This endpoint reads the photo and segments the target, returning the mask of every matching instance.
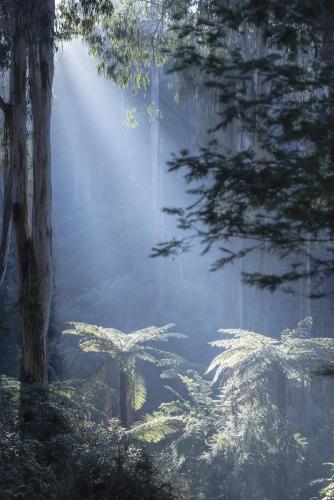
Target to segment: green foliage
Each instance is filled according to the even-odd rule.
[[[113,3],[109,0],[61,0],[57,3],[56,18],[56,35],[59,40],[70,40],[73,38],[80,36],[86,38],[92,35],[102,21],[108,19],[114,12]]]
[[[153,342],[165,342],[171,339],[183,339],[188,338],[184,335],[179,333],[167,331],[174,325],[170,324],[159,327],[150,327],[129,333],[127,333],[111,328],[106,328],[79,322],[69,323],[74,327],[67,330],[63,333],[79,335],[79,344],[82,350],[88,352],[102,352],[110,362],[114,362],[119,366],[120,370],[127,373],[130,379],[130,403],[135,410],[140,409],[146,400],[146,390],[144,378],[137,371],[136,366],[138,361],[142,361],[147,362],[161,368],[166,372],[179,368],[185,364],[185,360],[176,354],[147,345]]]
[[[124,123],[127,127],[131,128],[135,128],[139,125],[138,124],[136,113],[136,108],[134,107],[129,107],[131,108],[127,108],[125,112],[126,115]]]
[[[92,53],[97,59],[99,72],[108,78],[112,79],[123,87],[130,85],[134,92],[138,89],[148,87],[150,82],[150,66],[152,62],[158,65],[162,65],[166,58],[162,52],[162,48],[167,46],[169,38],[167,33],[162,28],[168,14],[165,1],[154,3],[138,0],[134,1],[128,0],[120,0],[115,3],[115,8],[112,16],[104,18],[99,28],[92,33],[88,38]]]
[[[149,105],[147,108],[147,113],[149,117],[150,121],[152,121],[156,119],[162,119],[163,116],[161,111],[160,109],[156,109],[156,111],[152,105]]]
[[[183,151],[170,162],[170,171],[181,170],[189,187],[188,191],[192,198],[187,207],[166,209],[178,218],[180,228],[186,231],[184,237],[163,243],[154,249],[154,255],[169,255],[188,248],[196,238],[203,244],[204,252],[216,246],[221,254],[212,267],[216,269],[259,249],[283,259],[287,266],[281,270],[268,273],[244,271],[244,279],[248,282],[273,291],[308,275],[319,286],[333,273],[333,136],[333,45],[332,26],[334,18],[333,3],[329,1],[298,0],[278,2],[246,0],[241,2],[206,0],[198,2],[193,16],[188,8],[176,23],[175,30],[179,40],[175,53],[175,70],[186,72],[197,69],[207,86],[218,92],[216,119],[205,142],[198,152]],[[232,245],[234,238],[243,238],[243,245],[236,250]],[[326,292],[315,286],[312,292],[316,297]],[[231,130],[235,140],[237,147],[227,140]],[[312,265],[306,270],[304,263],[307,256]]]
[[[316,491],[315,486],[310,484],[310,479],[320,474],[325,452],[327,457],[333,453],[332,386],[326,379],[312,377],[311,371],[333,356],[333,339],[309,337],[312,324],[311,318],[306,318],[294,329],[282,331],[280,341],[255,333],[239,330],[221,330],[227,338],[211,343],[224,350],[213,361],[207,372],[214,372],[214,382],[209,382],[193,371],[179,377],[182,387],[179,391],[169,388],[174,396],[173,401],[162,403],[158,409],[133,426],[128,432],[129,436],[150,443],[161,443],[163,457],[168,455],[175,477],[186,477],[193,498],[237,498],[244,500],[263,498],[278,500],[284,498],[309,499]],[[314,384],[318,384],[317,393],[321,394],[321,401],[317,403],[309,396]],[[321,407],[322,416],[319,420],[319,403]]]
[[[48,388],[35,386],[24,386],[15,380],[2,377],[0,385],[0,400],[1,404],[0,425],[1,438],[0,449],[0,497],[5,500],[30,498],[39,499],[91,499],[112,498],[116,500],[131,499],[169,499],[178,498],[168,483],[161,479],[151,459],[143,451],[128,444],[116,421],[110,420],[106,426],[88,418],[84,399],[73,400],[69,393],[69,385],[51,384]]]
[[[131,402],[132,406],[135,411],[140,410],[146,401],[147,391],[144,378],[139,372],[134,372],[130,382]]]
[[[161,404],[158,410],[145,417],[144,421],[135,424],[129,432],[130,435],[142,440],[155,443],[160,441],[171,434],[177,434],[172,443],[171,447],[174,457],[178,464],[182,463],[186,460],[186,456],[190,456],[195,452],[197,457],[201,455],[207,444],[207,438],[216,429],[220,414],[221,402],[213,397],[211,383],[203,379],[200,375],[195,372],[189,372],[189,375],[179,375],[179,379],[182,383],[186,392],[186,397],[182,396],[171,388],[167,388],[178,398],[176,400]]]
[[[297,383],[303,383],[314,372],[320,369],[323,363],[329,362],[333,359],[334,351],[334,339],[310,337],[310,332],[312,324],[312,318],[306,318],[298,323],[297,328],[290,330],[286,330],[281,333],[281,339],[277,340],[263,335],[238,329],[220,330],[220,332],[228,338],[209,343],[213,346],[222,348],[223,352],[215,356],[206,373],[214,372],[214,382],[220,379],[223,374],[227,373],[227,381],[224,385],[224,390],[233,390],[235,394],[243,391],[245,384],[255,392],[259,382],[265,378],[271,382],[270,374],[279,371],[287,378]]]
[[[333,500],[334,496],[334,464],[332,463],[327,463],[324,465],[330,466],[331,470],[331,477],[326,480],[324,480],[327,484],[321,491],[321,497],[319,497],[323,500]]]
[[[129,333],[126,333],[116,329],[110,328],[105,328],[84,323],[73,322],[69,324],[75,327],[64,331],[64,333],[78,335],[80,338],[79,343],[81,348],[85,351],[105,352],[109,358],[116,361],[125,369],[133,366],[136,359],[140,359],[144,361],[152,363],[162,367],[167,366],[174,366],[183,361],[182,358],[173,353],[157,349],[146,345],[153,342],[165,342],[172,338],[183,339],[188,338],[181,333],[171,332],[167,331],[175,325],[170,324],[159,327],[150,327]]]

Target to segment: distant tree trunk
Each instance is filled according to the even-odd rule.
[[[319,22],[322,32],[322,40],[323,44],[322,49],[322,59],[324,63],[324,70],[326,81],[330,82],[328,86],[329,124],[328,122],[329,146],[329,156],[331,161],[334,162],[334,34],[333,30],[334,14],[334,5],[332,1],[326,0],[321,10],[319,10],[320,14]]]
[[[129,375],[126,370],[120,369],[120,377],[119,382],[120,386],[119,391],[119,396],[120,418],[122,425],[126,428],[130,426],[131,420],[130,410],[129,406],[130,392],[130,379]]]
[[[151,124],[150,128],[151,136],[151,158],[152,192],[153,224],[153,245],[158,241],[163,241],[164,237],[162,223],[163,225],[161,208],[162,204],[162,183],[160,163],[160,134],[159,111],[159,69],[157,66],[155,61],[153,61],[151,69]],[[155,274],[157,290],[157,303],[160,309],[162,308],[163,299],[161,281],[162,264],[160,259],[155,259]]]
[[[287,434],[286,409],[286,389],[287,381],[286,376],[280,366],[277,366],[275,372],[276,377],[277,391],[276,398],[278,410],[280,415],[283,428],[282,429],[284,437],[283,438],[283,444],[278,463],[277,486],[277,490],[278,496],[276,497],[280,499],[286,497],[287,493],[288,480],[287,457],[288,446],[286,438]]]
[[[252,144],[257,161],[265,160],[266,152],[263,145],[263,135],[266,128],[265,118],[263,118],[264,112],[263,106],[259,105],[254,108],[254,134],[252,138]],[[267,293],[255,287],[254,292],[255,311],[254,320],[255,331],[266,332],[265,318],[266,318],[266,307]],[[261,100],[268,92],[265,76],[262,71],[258,70],[254,76],[253,86],[251,90],[251,94],[254,100]],[[256,34],[257,58],[262,59],[265,57],[267,50],[263,34],[263,28],[258,28]],[[265,274],[265,250],[262,245],[256,252],[256,268],[261,274]]]
[[[53,32],[55,5],[55,0],[34,0],[34,2],[17,2],[15,6],[15,22],[13,40],[11,75],[11,93],[12,115],[10,131],[10,141],[12,184],[13,223],[20,282],[21,371],[22,382],[33,383],[47,383],[47,334],[49,322],[52,284],[52,267],[51,244],[52,237],[51,220],[51,166],[50,143],[50,126],[53,73]],[[29,51],[29,70],[33,127],[33,194],[31,222],[30,219],[28,198],[27,127],[27,59]]]
[[[8,143],[9,139],[8,135],[11,127],[11,111],[10,107],[6,107],[4,125],[4,171],[3,175],[4,181],[2,211],[2,228],[0,248],[0,288],[3,284],[7,268],[11,232],[12,218],[12,177],[10,168],[8,151],[9,145]]]
[[[11,233],[12,211],[12,198],[11,173],[9,155],[9,138],[12,114],[11,115],[12,108],[10,104],[6,102],[7,96],[0,96],[0,109],[3,115],[2,127],[3,129],[3,134],[1,147],[2,151],[2,164],[3,174],[0,180],[1,202],[2,220],[0,248],[0,288],[4,282],[7,266]],[[9,89],[10,83],[9,73],[6,67],[3,66],[0,68],[4,79],[1,89],[4,94],[7,94]],[[9,33],[13,28],[11,23],[7,28]],[[5,12],[8,10],[8,6],[3,8]],[[9,20],[7,17],[7,21],[9,24]]]

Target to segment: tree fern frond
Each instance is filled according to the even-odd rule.
[[[87,334],[88,335],[93,335],[105,339],[111,338],[114,336],[121,336],[125,334],[118,330],[114,329],[110,329],[104,328],[100,326],[79,322],[69,322],[68,324],[74,326],[74,329],[65,330],[64,333],[69,333],[83,335]]]
[[[110,360],[114,360],[118,365],[121,371],[129,376],[130,384],[129,391],[120,391],[120,397],[122,401],[120,408],[126,408],[130,405],[136,410],[140,409],[143,405],[146,399],[146,389],[143,377],[136,372],[136,364],[138,360],[149,362],[163,369],[175,370],[182,365],[186,366],[186,361],[180,356],[174,353],[154,348],[146,344],[150,342],[162,341],[166,341],[172,338],[186,338],[186,336],[179,333],[167,332],[174,324],[169,324],[159,327],[154,326],[129,333],[122,332],[119,330],[111,328],[104,328],[94,325],[83,323],[74,322],[69,324],[74,327],[67,330],[63,333],[74,334],[79,336],[79,346],[84,351],[99,351],[108,354]],[[126,427],[128,424],[128,416],[123,412],[121,417]],[[128,400],[125,403],[124,398]]]
[[[172,366],[175,367],[183,365],[188,365],[188,363],[183,357],[172,352],[161,350],[149,346],[145,347],[145,351],[155,358],[155,363],[157,366],[164,367]]]
[[[135,371],[131,373],[131,384],[130,388],[131,394],[131,398],[130,402],[134,410],[137,411],[142,408],[146,400],[147,392],[145,381],[143,376],[139,372]]]
[[[257,381],[270,373],[278,370],[289,379],[297,381],[301,377],[305,377],[305,372],[315,370],[324,362],[332,362],[334,355],[334,339],[328,338],[309,338],[308,333],[312,325],[312,318],[308,318],[299,322],[296,328],[292,330],[284,330],[281,335],[281,339],[277,340],[257,333],[238,329],[220,330],[223,334],[228,335],[229,338],[211,342],[210,345],[224,349],[212,361],[208,368],[206,373],[214,372],[213,382],[218,382],[225,370],[228,375],[228,379],[224,387],[225,392],[231,390],[235,392],[241,391],[242,387],[254,388]]]
[[[153,443],[159,442],[168,436],[177,432],[182,428],[183,420],[182,416],[177,416],[163,415],[158,412],[151,415],[147,415],[143,422],[135,424],[128,432],[131,437],[135,437],[140,440]]]
[[[192,372],[191,374],[187,375],[179,375],[179,377],[183,384],[184,384],[189,395],[193,401],[204,401],[209,398],[212,398],[212,382],[204,379],[196,372]]]
[[[152,364],[156,365],[157,361],[157,358],[150,352],[149,351],[147,347],[144,347],[140,346],[136,348],[136,358],[137,358],[143,361],[148,362]]]
[[[159,341],[166,342],[172,338],[183,339],[187,338],[187,336],[183,334],[175,332],[169,332],[167,331],[175,325],[173,324],[168,324],[160,327],[153,326],[140,330],[132,332],[128,334],[129,344],[129,348],[132,348],[140,344],[151,342],[155,342]]]
[[[296,327],[293,329],[286,329],[281,332],[281,338],[283,341],[288,339],[289,338],[306,338],[310,337],[311,331],[313,324],[313,319],[312,317],[308,317],[298,322]]]

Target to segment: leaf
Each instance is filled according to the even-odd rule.
[[[161,441],[169,435],[178,431],[182,426],[183,420],[182,416],[176,416],[164,415],[158,412],[155,412],[151,415],[146,415],[144,422],[138,423],[133,426],[129,432],[131,436],[146,442],[156,443]]]
[[[134,410],[137,411],[142,408],[146,400],[147,392],[144,378],[140,373],[136,372],[131,372],[130,384],[131,398],[130,402]]]

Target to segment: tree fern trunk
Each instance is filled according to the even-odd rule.
[[[120,390],[119,396],[120,418],[122,425],[126,428],[128,428],[131,422],[129,421],[131,420],[129,403],[130,399],[130,379],[129,375],[125,370],[121,369],[120,372],[120,381],[119,379],[120,386],[119,390]]]
[[[97,389],[97,400],[99,401],[101,409],[109,418],[112,417],[113,409],[112,400],[112,396],[110,384],[110,362],[109,360],[103,364],[98,373],[93,376],[93,380],[99,384],[99,386]]]

